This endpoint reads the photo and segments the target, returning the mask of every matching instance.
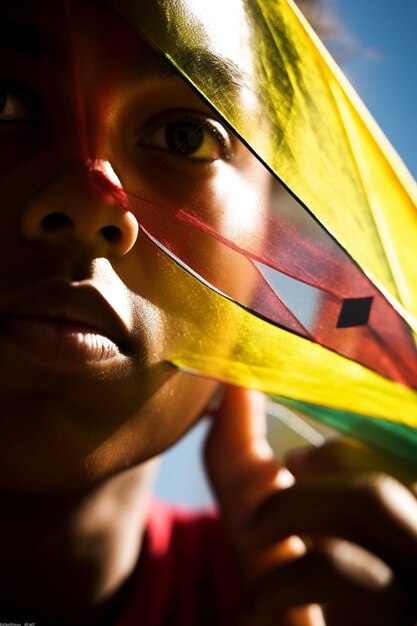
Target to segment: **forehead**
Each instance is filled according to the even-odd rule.
[[[103,66],[111,67],[116,58],[123,63],[125,69],[141,75],[172,75],[174,70],[163,54],[157,51],[147,44],[129,24],[126,20],[104,2],[93,1],[81,2],[75,0],[64,2],[41,0],[33,2],[22,0],[18,2],[0,4],[0,47],[4,50],[9,50],[21,53],[38,62],[47,61],[61,67],[75,61],[100,60]]]
[[[246,63],[251,58],[250,47],[252,24],[250,14],[243,0],[213,0],[209,2],[201,0],[143,0],[139,2],[134,0],[110,0],[110,4],[126,16],[139,29],[153,40],[164,42],[164,47],[167,51],[175,46],[191,51],[198,47],[216,51],[216,55],[222,58]]]
[[[216,57],[230,60],[239,59],[246,55],[250,56],[250,36],[249,21],[241,0],[228,0],[222,8],[219,0],[208,3],[194,0],[182,0],[177,2],[153,0],[130,1],[116,0],[107,2],[103,0],[12,0],[0,3],[1,42],[5,40],[9,43],[17,35],[21,46],[31,51],[39,50],[39,35],[44,41],[42,50],[57,53],[70,30],[79,38],[83,35],[94,42],[100,39],[107,42],[107,51],[113,53],[120,47],[126,47],[127,41],[144,51],[143,39],[155,42],[153,35],[157,30],[162,41],[166,41],[165,52],[174,45],[178,45],[183,49],[194,52],[196,48],[215,51]],[[52,33],[55,37],[54,46],[47,47],[48,40],[47,35]],[[17,21],[21,26],[18,32],[14,25]]]
[[[219,0],[208,3],[189,0],[179,2],[152,0],[116,1],[90,0],[19,0],[15,2],[0,3],[0,48],[14,50],[35,60],[37,67],[43,61],[60,72],[67,70],[72,77],[77,73],[83,78],[83,91],[100,88],[101,86],[123,82],[135,83],[142,78],[178,77],[178,73],[187,75],[187,67],[191,64],[212,86],[213,90],[223,93],[225,105],[252,110],[257,109],[256,86],[250,55],[248,18],[240,0],[227,0],[227,10],[221,12]],[[181,64],[171,62],[174,57],[171,52],[176,46],[181,49]]]
[[[259,42],[256,21],[263,17],[256,14],[254,3],[243,0],[213,0],[209,2],[201,0],[145,0],[140,2],[133,0],[110,0],[111,5],[123,14],[145,38],[172,60],[179,71],[205,98],[221,117],[230,121],[234,116],[246,118],[253,114],[257,116],[257,123],[261,121],[258,114],[262,112],[262,89],[259,80],[259,70],[263,70],[263,60],[259,55],[259,45],[264,48],[264,42]]]

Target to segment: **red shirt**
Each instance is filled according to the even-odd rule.
[[[234,626],[238,624],[241,604],[237,568],[221,523],[214,513],[198,514],[171,509],[159,503],[155,503],[152,509],[137,570],[134,575],[129,600],[116,626]]]

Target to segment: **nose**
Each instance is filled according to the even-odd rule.
[[[139,228],[137,220],[127,207],[127,197],[116,175],[108,162],[96,161],[78,166],[69,166],[62,171],[28,202],[21,215],[21,231],[24,238],[34,243],[65,247],[80,245],[88,248],[89,253],[95,257],[118,258],[130,251],[137,238]]]

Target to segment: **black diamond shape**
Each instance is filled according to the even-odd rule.
[[[339,316],[336,327],[341,328],[353,327],[365,325],[368,323],[373,297],[363,297],[359,298],[349,298],[344,300]]]

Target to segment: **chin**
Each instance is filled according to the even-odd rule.
[[[105,411],[103,406],[103,398],[96,402],[95,409],[85,412],[85,405],[78,396],[79,407],[68,405],[47,395],[29,396],[17,403],[15,398],[8,411],[4,405],[0,422],[0,439],[2,447],[0,457],[0,485],[8,490],[39,493],[57,493],[85,491],[146,462],[162,453],[182,437],[204,412],[204,408],[217,388],[216,383],[171,370],[169,376],[158,377],[159,383],[153,388],[136,381],[136,404],[134,410],[129,402],[115,415],[110,407],[111,393]]]

